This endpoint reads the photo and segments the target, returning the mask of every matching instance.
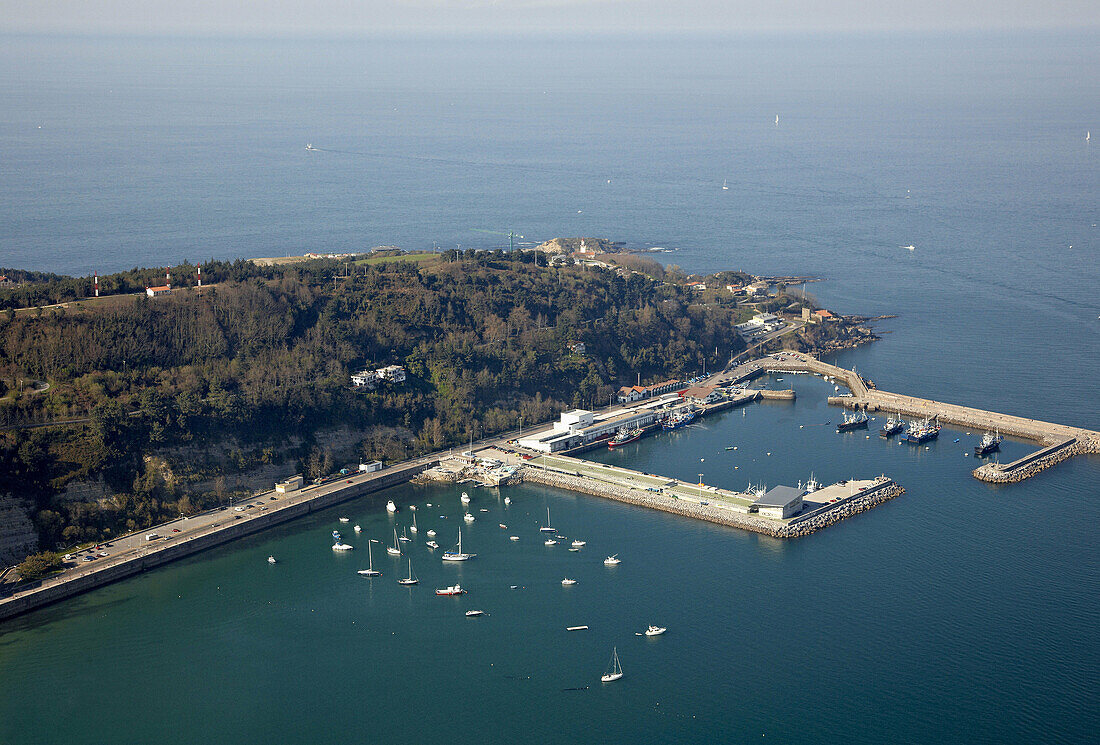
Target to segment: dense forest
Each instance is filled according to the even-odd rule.
[[[101,299],[90,301],[91,280],[5,271],[23,284],[0,293],[0,426],[1,490],[30,501],[43,545],[53,547],[103,538],[217,502],[224,493],[187,493],[156,475],[146,456],[165,446],[232,441],[240,444],[240,468],[286,456],[285,443],[300,440],[286,469],[314,476],[333,468],[332,455],[314,443],[316,433],[342,425],[362,433],[358,454],[365,458],[402,458],[551,417],[564,407],[604,405],[619,385],[690,374],[723,360],[744,346],[733,328],[746,311],[648,274],[575,267],[545,267],[531,254],[453,251],[426,265],[397,260],[371,264],[320,260],[265,268],[246,261],[203,263],[203,289],[195,289],[194,267],[172,267],[174,295],[154,298],[126,294],[163,281],[164,269],[139,269],[100,278]],[[117,495],[108,500],[60,502],[53,497],[68,482],[102,475]],[[349,373],[391,364],[405,365],[409,380],[367,391],[350,387]],[[15,312],[15,308],[64,301],[69,307]],[[31,428],[27,424],[86,419],[70,426]],[[575,341],[586,344],[583,355],[569,351]]]

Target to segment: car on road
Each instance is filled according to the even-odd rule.
[[[181,532],[180,529],[176,528],[174,528],[173,527],[172,532],[177,533]]]
[[[90,562],[94,560],[94,557],[90,556],[84,556],[82,560],[85,562]]]

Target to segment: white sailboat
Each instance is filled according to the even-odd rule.
[[[468,553],[464,553],[462,549],[462,542],[461,529],[458,530],[458,537],[457,550],[445,552],[442,556],[442,561],[465,561],[477,555],[476,554]]]
[[[373,569],[373,564],[371,544],[377,541],[373,540],[368,540],[368,570],[358,570],[357,574],[370,577],[381,576],[381,572]]]
[[[402,585],[409,586],[418,584],[419,580],[413,575],[411,567],[411,557],[409,560],[409,570],[407,578],[399,579],[398,583]]]
[[[608,670],[605,674],[601,676],[601,682],[611,682],[619,679],[623,677],[623,672],[617,654],[617,648],[613,648],[613,653]]]
[[[779,116],[780,115],[776,114],[775,119],[775,126],[778,126],[779,124]]]
[[[550,511],[548,506],[547,509],[547,517],[546,526],[539,528],[541,532],[554,533],[557,531],[551,526],[550,515]]]
[[[409,528],[410,532],[414,533],[414,534],[418,532],[418,528],[416,522],[416,516],[414,511],[413,516],[413,523]]]
[[[401,556],[401,551],[395,527],[393,531],[394,539],[394,543],[392,547],[387,547],[387,553],[391,555],[397,556]]]
[[[728,190],[729,188],[727,184],[727,180],[724,179],[722,187],[722,190]]]

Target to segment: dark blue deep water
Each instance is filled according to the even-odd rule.
[[[368,249],[371,245],[497,247],[507,239],[473,230],[519,231],[530,240],[582,234],[677,250],[659,257],[688,269],[817,274],[829,280],[806,288],[836,312],[901,315],[877,325],[883,341],[836,357],[891,390],[1100,429],[1100,168],[1084,132],[1100,128],[1100,38],[1053,36],[520,41],[516,40],[286,42],[5,37],[0,48],[0,265],[83,274],[175,261]],[[494,493],[477,491],[468,544],[480,557],[464,566],[442,566],[421,544],[411,552],[420,587],[399,588],[395,560],[376,554],[386,576],[364,581],[365,537],[389,535],[384,499],[425,504],[444,545],[454,540],[458,489],[395,489],[7,623],[0,635],[0,743],[422,741],[537,742],[1078,743],[1096,736],[1100,578],[1096,563],[1100,458],[1077,458],[1022,484],[995,488],[970,479],[972,434],[947,431],[927,450],[834,433],[822,380],[791,375],[798,402],[755,405],[594,458],[732,487],[891,474],[908,489],[903,497],[811,537],[789,543],[549,489],[516,487],[507,510]],[[542,546],[535,525],[548,505],[564,533],[590,541],[579,554]],[[327,546],[339,513],[364,525],[355,553],[335,556]],[[611,687],[597,683],[615,644],[628,675]],[[458,580],[472,590],[464,599],[434,598],[431,589]],[[651,621],[671,629],[657,640],[634,636]],[[1007,442],[1003,458],[1027,452],[1026,443]],[[612,571],[600,563],[612,551],[625,561]],[[484,608],[489,616],[466,620],[464,608]]]

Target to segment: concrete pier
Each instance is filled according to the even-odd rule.
[[[1041,449],[1012,464],[985,464],[974,470],[973,475],[981,480],[1004,483],[1020,481],[1056,463],[1078,454],[1100,453],[1100,432],[1004,414],[879,390],[855,372],[820,361],[805,353],[783,352],[742,365],[733,373],[740,374],[752,369],[780,372],[810,372],[833,378],[850,390],[850,395],[828,397],[829,404],[873,412],[899,413],[905,416],[922,419],[935,417],[939,423],[951,424],[977,431],[998,431],[1002,434],[1033,441],[1040,445]]]
[[[539,456],[526,462],[522,471],[522,480],[605,498],[743,529],[777,538],[792,538],[804,536],[871,508],[902,494],[904,490],[890,478],[883,476],[875,479],[841,482],[804,495],[802,511],[785,519],[767,517],[751,511],[755,496],[711,486],[696,484],[565,456]]]

